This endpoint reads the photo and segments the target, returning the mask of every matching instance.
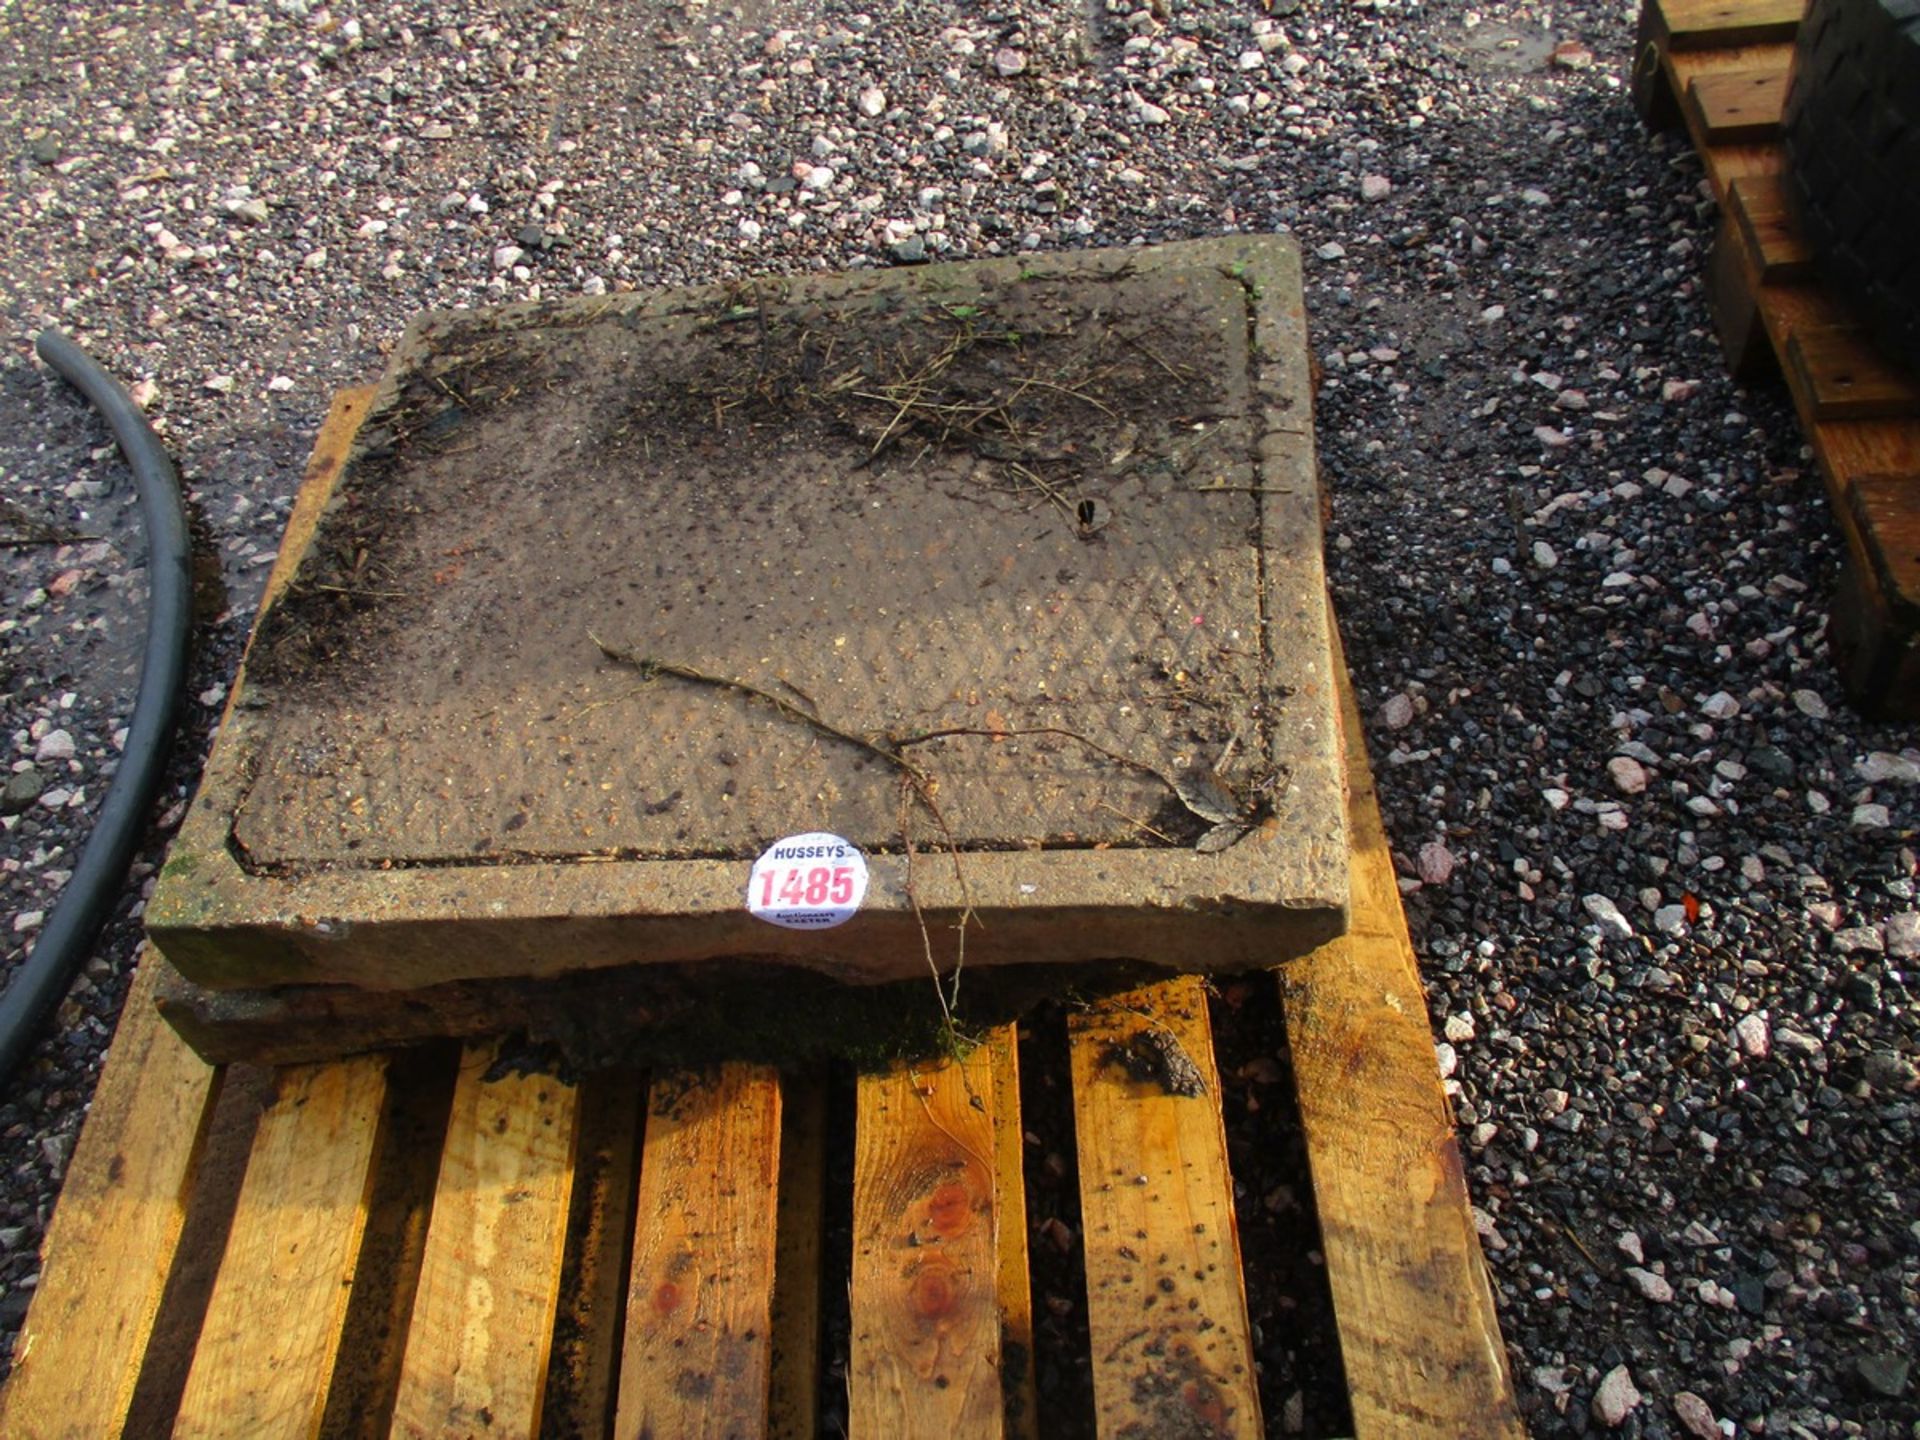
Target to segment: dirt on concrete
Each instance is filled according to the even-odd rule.
[[[1168,777],[1227,759],[1230,792],[1245,797],[1273,779],[1265,761],[1258,499],[1247,393],[1247,296],[1234,274],[1185,268],[1066,284],[1047,276],[957,287],[931,271],[836,291],[815,281],[734,287],[675,305],[606,302],[429,317],[411,333],[288,599],[270,612],[249,669],[248,696],[271,725],[234,833],[255,867],[398,864],[567,856],[744,857],[777,836],[825,824],[869,850],[896,847],[907,824],[917,840],[978,848],[1189,844],[1205,827]],[[903,801],[902,770],[879,753],[910,739],[950,835]]]

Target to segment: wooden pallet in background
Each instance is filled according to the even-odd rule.
[[[1643,0],[1633,89],[1640,114],[1653,127],[1683,123],[1721,206],[1721,221],[1709,265],[1709,297],[1730,367],[1739,378],[1757,377],[1778,363],[1814,452],[1845,546],[1845,562],[1831,617],[1831,639],[1844,681],[1854,701],[1867,712],[1904,718],[1920,717],[1920,377],[1881,358],[1858,321],[1820,285],[1783,189],[1784,153],[1779,140],[1782,103],[1804,0]]]
[[[842,1385],[854,1437],[1036,1436],[1091,1427],[1101,1436],[1260,1436],[1263,1422],[1206,992],[1193,977],[1151,985],[1078,1014],[1066,1035],[1073,1133],[1027,1142],[1013,1030],[998,1031],[964,1060],[863,1076],[843,1107],[816,1078],[747,1065],[563,1080],[511,1071],[491,1041],[274,1069],[208,1067],[157,1017],[152,960],[138,971],[49,1233],[39,1285],[0,1404],[0,1434],[13,1437],[362,1435],[807,1436],[816,1433],[823,1384]],[[1354,911],[1350,933],[1278,973],[1353,1425],[1360,1436],[1449,1440],[1523,1436],[1370,772],[1357,744],[1349,758]],[[1077,1155],[1094,1415],[1050,1415],[1035,1395],[1025,1197],[1027,1158],[1052,1144]],[[368,395],[352,391],[336,402],[289,528],[309,527]],[[1110,1062],[1142,1036],[1168,1037],[1198,1083],[1172,1086]],[[844,1378],[827,1374],[820,1320],[830,1286],[850,1297]],[[852,1129],[851,1197],[830,1192],[827,1136]],[[830,1215],[851,1212],[851,1260],[836,1274],[822,1264]],[[1361,734],[1349,691],[1347,733]]]

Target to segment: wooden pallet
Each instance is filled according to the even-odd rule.
[[[1643,119],[1656,128],[1683,122],[1722,208],[1709,269],[1709,298],[1731,370],[1740,379],[1763,374],[1778,362],[1811,445],[1847,550],[1831,618],[1832,644],[1850,695],[1866,711],[1904,718],[1920,717],[1920,377],[1881,358],[1858,321],[1820,285],[1783,189],[1784,153],[1778,138],[1786,83],[1804,0],[1642,0],[1634,97]]]
[[[140,967],[46,1242],[43,1274],[0,1405],[0,1433],[12,1437],[136,1435],[814,1435],[823,1384],[843,1385],[853,1436],[1035,1436],[1092,1425],[1101,1436],[1255,1436],[1264,1433],[1206,994],[1191,977],[1146,987],[1078,1014],[1066,1034],[1074,1133],[1042,1138],[1077,1154],[1094,1416],[1052,1416],[1035,1396],[1024,1174],[1028,1155],[1013,1031],[1001,1030],[963,1061],[863,1076],[841,1105],[818,1079],[742,1064],[656,1074],[604,1073],[578,1083],[500,1072],[493,1042],[267,1070],[209,1068],[156,1016],[152,963]],[[1353,929],[1278,975],[1355,1430],[1364,1437],[1520,1437],[1522,1433],[1370,774],[1359,745],[1351,754]],[[1114,1047],[1149,1032],[1171,1037],[1199,1071],[1201,1094],[1183,1094],[1110,1063]],[[291,525],[304,526],[365,400],[362,392],[337,402]],[[821,1309],[834,1294],[851,1296],[844,1380],[824,1375]],[[851,1215],[850,1262],[830,1275],[821,1261],[831,1215]],[[829,1134],[852,1130],[851,1200],[828,1179]]]

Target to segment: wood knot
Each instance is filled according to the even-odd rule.
[[[941,1240],[952,1240],[965,1233],[973,1224],[973,1203],[971,1193],[966,1185],[957,1181],[950,1181],[936,1188],[928,1200],[928,1226]]]
[[[909,1298],[913,1313],[925,1321],[940,1321],[954,1314],[959,1308],[964,1288],[964,1278],[951,1261],[938,1254],[927,1257],[915,1266],[909,1282]]]

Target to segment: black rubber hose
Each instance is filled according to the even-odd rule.
[[[9,1079],[45,1021],[64,996],[119,897],[124,878],[160,784],[186,678],[192,609],[189,537],[176,472],[150,425],[129,394],[67,337],[50,328],[38,336],[35,348],[41,359],[82,393],[106,421],[130,466],[142,506],[148,549],[149,603],[146,645],[136,700],[120,762],[80,858],[36,944],[14,974],[0,1002],[0,1084]]]

